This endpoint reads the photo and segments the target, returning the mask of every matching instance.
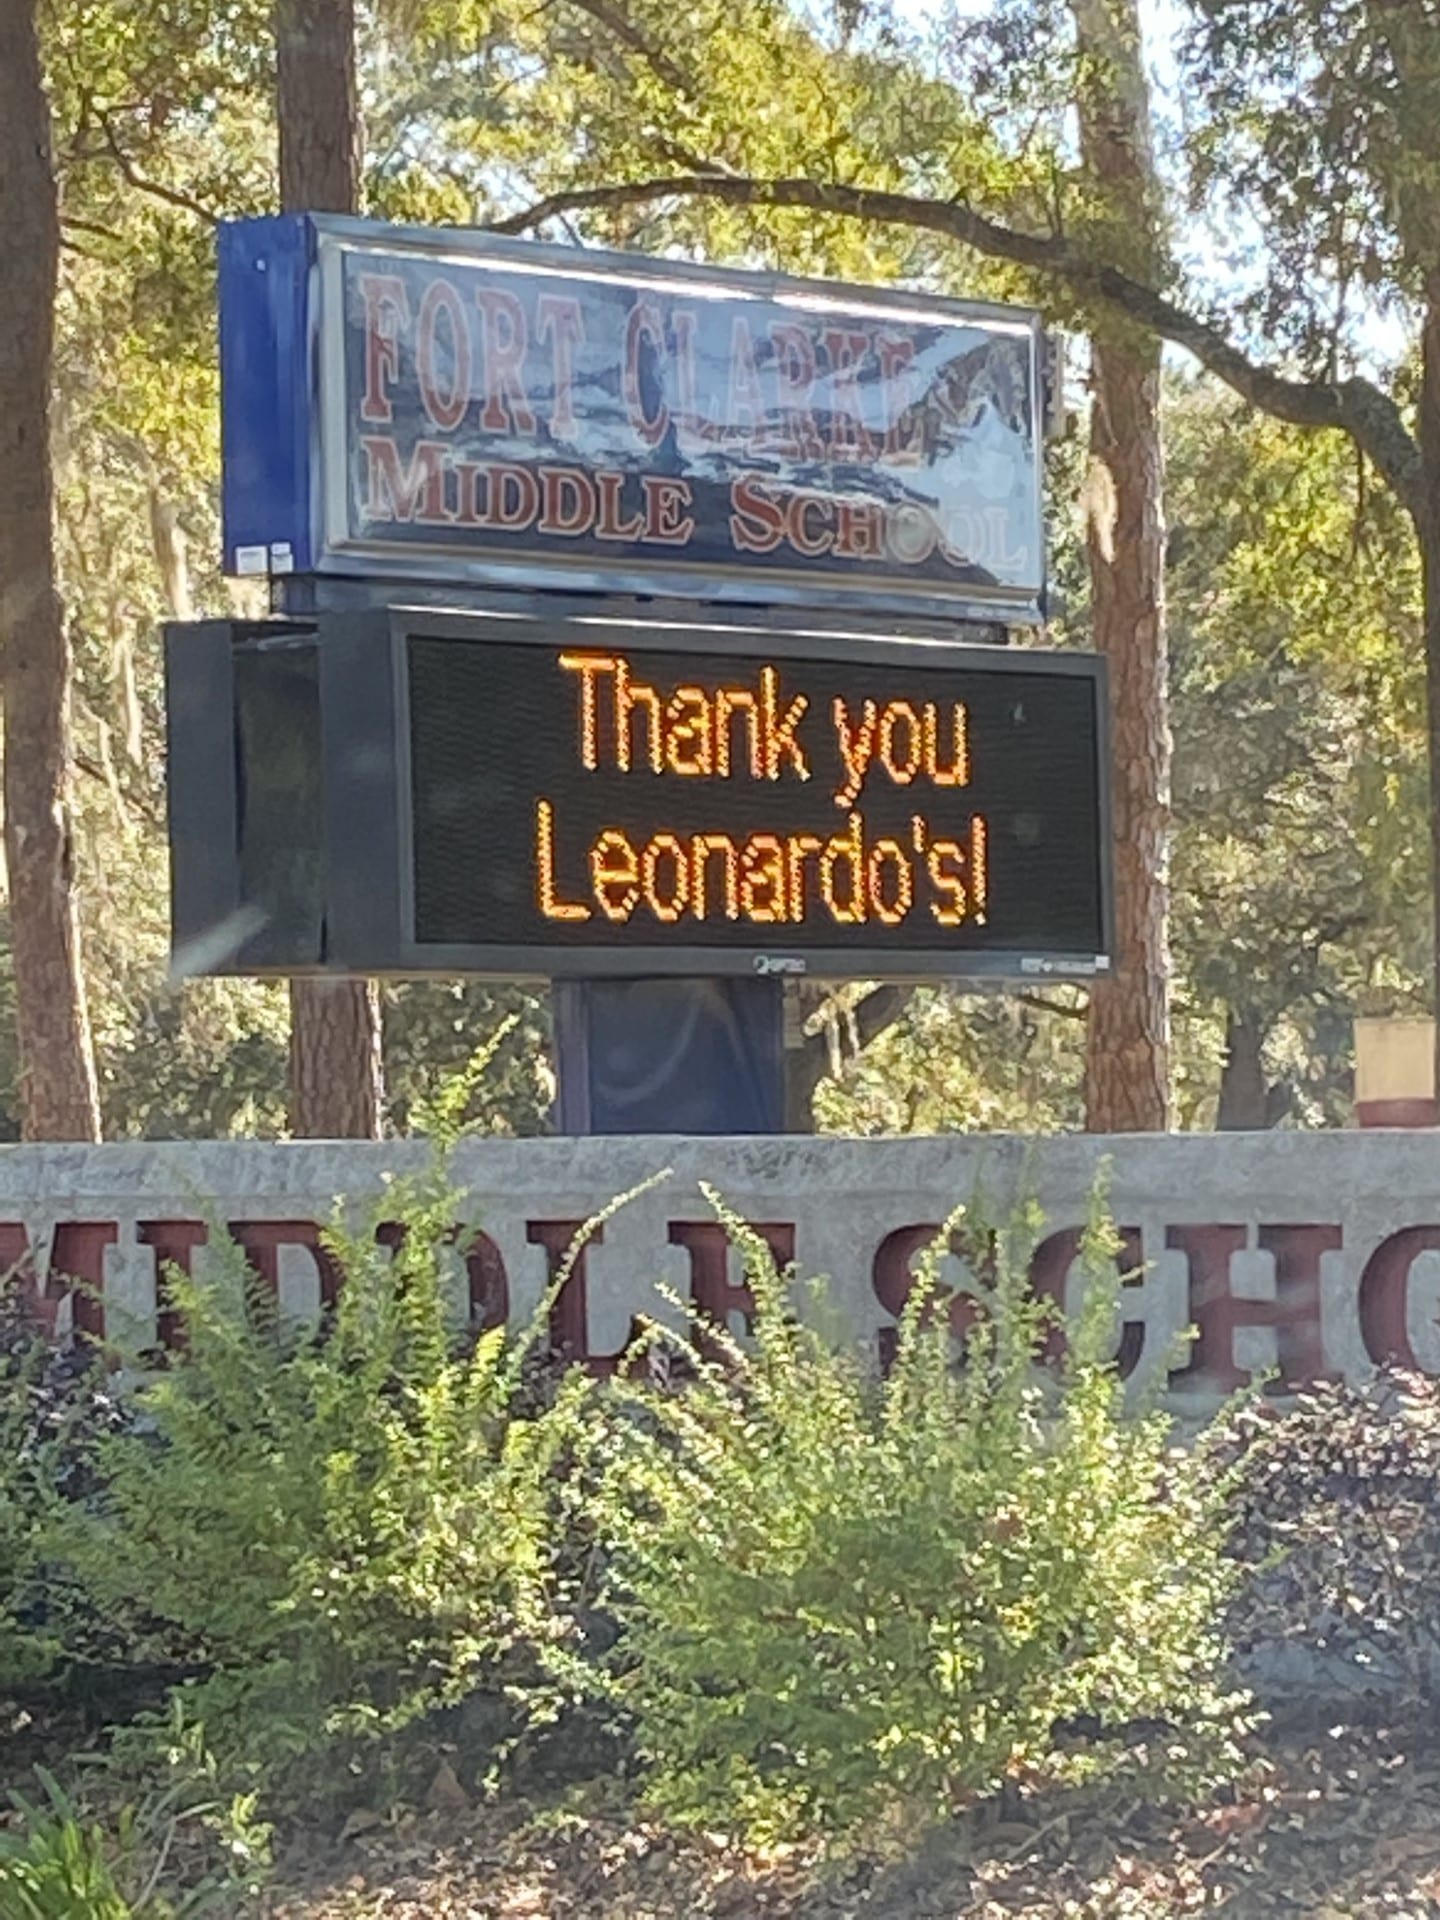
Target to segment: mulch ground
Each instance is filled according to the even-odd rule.
[[[1179,1915],[1306,1916],[1308,1920],[1440,1920],[1440,1729],[1440,1725],[1405,1732],[1347,1727],[1256,1738],[1256,1767],[1243,1787],[1184,1815],[1114,1794],[1039,1795],[1006,1808],[980,1807],[929,1838],[901,1862],[860,1861],[827,1870],[801,1853],[747,1853],[717,1835],[682,1838],[631,1817],[615,1795],[598,1788],[558,1806],[467,1807],[453,1775],[438,1775],[427,1810],[351,1815],[344,1837],[319,1836],[305,1847],[264,1906],[268,1920],[663,1920],[1075,1920],[1166,1920]]]

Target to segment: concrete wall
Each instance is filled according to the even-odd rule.
[[[557,1335],[597,1363],[622,1346],[633,1314],[657,1312],[656,1281],[717,1311],[743,1307],[742,1278],[698,1188],[707,1179],[808,1273],[828,1273],[838,1305],[862,1337],[879,1340],[901,1304],[916,1250],[956,1204],[982,1189],[992,1212],[1034,1194],[1048,1219],[1034,1280],[1052,1291],[1064,1285],[1077,1228],[1101,1163],[1111,1162],[1111,1210],[1143,1275],[1127,1292],[1119,1352],[1136,1378],[1168,1365],[1177,1335],[1192,1322],[1199,1332],[1169,1377],[1172,1393],[1206,1401],[1257,1368],[1279,1367],[1292,1382],[1329,1370],[1357,1377],[1386,1355],[1440,1374],[1440,1140],[1433,1133],[1369,1133],[1026,1139],[999,1137],[881,1141],[652,1139],[467,1143],[455,1162],[468,1214],[489,1237],[468,1264],[476,1308],[528,1314],[577,1225],[616,1195],[668,1167],[666,1177],[607,1223],[560,1303]],[[330,1276],[313,1250],[314,1223],[328,1219],[337,1196],[373,1201],[389,1172],[424,1161],[419,1146],[232,1143],[0,1148],[0,1261],[33,1270],[32,1309],[59,1333],[76,1320],[131,1347],[154,1341],[157,1262],[204,1262],[216,1226],[239,1237],[292,1312],[313,1312]],[[100,1307],[64,1285],[71,1274],[102,1290]]]

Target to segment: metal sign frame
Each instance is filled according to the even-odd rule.
[[[225,457],[225,564],[228,571],[313,577],[319,605],[327,582],[393,583],[392,600],[403,596],[406,582],[444,581],[452,591],[504,587],[676,597],[697,601],[874,611],[1013,625],[1038,623],[1044,612],[1043,446],[1045,411],[1039,315],[1027,309],[767,273],[733,271],[646,256],[536,244],[478,231],[395,227],[339,216],[304,215],[231,222],[221,228],[221,346]],[[909,576],[900,563],[832,567],[823,571],[693,560],[630,549],[614,558],[566,555],[552,546],[535,551],[355,538],[350,527],[343,275],[345,258],[359,254],[494,268],[497,279],[521,276],[752,303],[759,314],[775,311],[974,331],[1024,341],[1029,452],[1025,491],[1027,540],[1033,541],[1033,577],[1018,585]]]
[[[844,633],[621,621],[594,616],[566,621],[442,611],[423,605],[274,623],[272,642],[264,625],[236,628],[242,645],[315,645],[318,662],[325,856],[324,892],[315,909],[324,944],[309,963],[257,941],[239,944],[209,971],[289,975],[296,972],[525,978],[619,978],[645,975],[987,980],[1089,979],[1108,971],[1113,937],[1113,885],[1104,662],[1089,654],[890,640]],[[411,636],[566,648],[623,642],[627,652],[692,653],[713,662],[728,643],[783,660],[1082,678],[1094,688],[1097,766],[1097,861],[1103,947],[1098,952],[977,950],[958,947],[786,947],[782,930],[726,947],[637,939],[633,945],[440,945],[415,939],[414,836],[406,643]],[[194,630],[170,629],[168,657],[172,715],[207,713],[210,735],[203,739],[193,730],[172,761],[172,833],[177,848],[176,899],[192,902],[177,922],[177,940],[199,942],[226,916],[249,908],[215,856],[217,846],[237,846],[236,755],[218,715],[233,712],[233,647],[217,622],[208,648],[193,645]],[[191,851],[180,857],[182,827],[195,821]]]

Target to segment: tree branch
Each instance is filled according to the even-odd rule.
[[[1258,409],[1294,425],[1343,430],[1361,447],[1413,515],[1422,510],[1419,450],[1396,404],[1376,384],[1362,378],[1314,382],[1291,379],[1250,358],[1218,327],[1061,237],[1027,233],[999,224],[957,200],[945,201],[804,178],[766,180],[706,171],[556,193],[492,225],[499,233],[521,233],[563,213],[625,207],[665,198],[704,197],[732,205],[798,208],[819,213],[934,232],[979,252],[1061,280],[1080,298],[1099,305],[1188,351],[1201,365]]]
[[[613,0],[571,0],[571,4],[594,20],[630,51],[643,60],[662,83],[686,100],[693,99],[695,91],[690,79],[677,62],[651,41]]]
[[[123,243],[123,236],[114,228],[86,218],[62,213],[61,220],[62,228],[101,237],[119,243]]]
[[[220,214],[183,191],[145,177],[136,168],[115,134],[108,114],[96,107],[95,112],[111,157],[125,181],[136,190],[189,213],[212,225],[219,224]]]
[[[1088,1020],[1088,1009],[1086,1005],[1070,1005],[1052,1000],[1042,995],[1022,991],[1014,994],[1013,998],[1021,1004],[1032,1009],[1083,1023]]]
[[[852,1011],[855,1037],[861,1052],[894,1023],[905,1010],[915,990],[913,986],[892,983],[875,986]],[[821,1026],[814,1032],[805,1034],[800,1051],[813,1068],[822,1071],[829,1061],[829,1038],[825,1027]]]
[[[856,1034],[862,1051],[875,1039],[897,1021],[908,1005],[915,991],[914,985],[886,984],[874,988],[854,1010],[853,1016]]]
[[[604,29],[617,42],[643,62],[655,76],[688,107],[694,108],[700,105],[700,89],[681,65],[642,31],[615,0],[569,0],[572,6]],[[694,174],[731,174],[734,170],[721,160],[696,150],[666,135],[655,139],[654,149],[660,160]]]

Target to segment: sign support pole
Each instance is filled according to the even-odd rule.
[[[556,1116],[560,1133],[575,1136],[627,1134],[773,1135],[784,1131],[784,988],[777,977],[737,977],[558,980],[553,984],[554,1044],[558,1083]]]

